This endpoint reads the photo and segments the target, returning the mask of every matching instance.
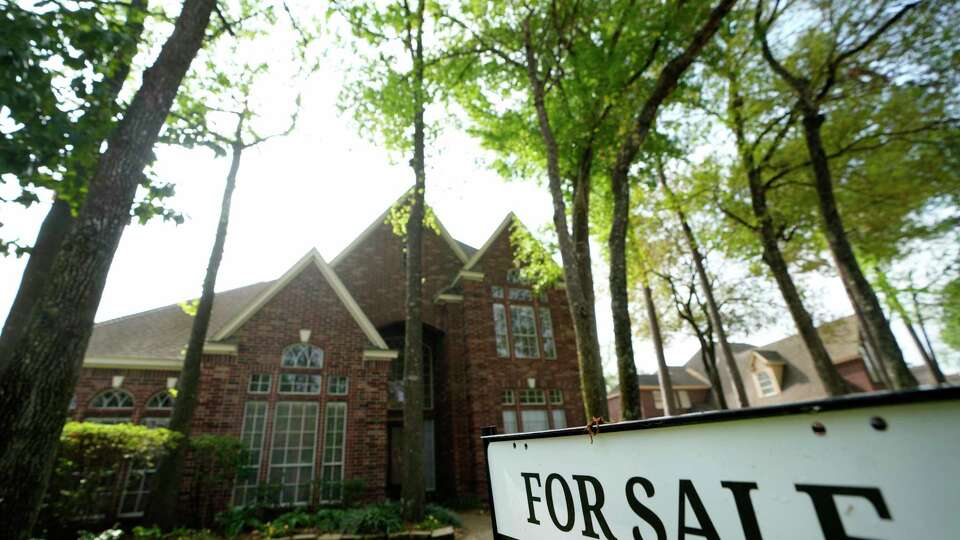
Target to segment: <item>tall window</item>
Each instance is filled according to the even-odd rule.
[[[345,439],[346,419],[346,402],[327,402],[325,412],[321,476],[322,480],[321,501],[326,502],[334,502],[342,499],[342,489]]]
[[[553,328],[549,308],[545,307],[540,307],[539,310],[541,335],[542,339],[544,356],[548,359],[556,359],[556,347]]]
[[[514,348],[514,355],[519,358],[528,358],[539,357],[539,351],[537,341],[537,334],[536,323],[534,317],[534,310],[532,306],[520,305],[510,305],[510,311]]]
[[[323,368],[324,353],[323,349],[302,343],[298,343],[285,348],[282,354],[282,366],[294,368]]]
[[[553,423],[553,429],[559,429],[567,427],[565,410],[561,409],[552,409],[551,412],[551,416]]]
[[[497,352],[499,357],[509,357],[510,353],[507,321],[505,308],[503,304],[497,303],[493,305],[493,312]]]
[[[278,501],[280,505],[305,505],[309,500],[311,484],[314,478],[314,467],[316,446],[318,417],[318,404],[314,402],[277,402],[272,436],[269,482],[279,488]]]
[[[515,410],[503,410],[502,413],[504,428],[504,433],[510,434],[519,432],[518,428],[516,412]]]
[[[253,506],[256,502],[258,480],[262,455],[268,406],[266,401],[250,401],[245,404],[241,436],[241,440],[245,447],[245,451],[242,464],[235,484],[233,504],[239,506]]]

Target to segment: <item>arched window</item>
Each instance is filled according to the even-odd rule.
[[[173,408],[174,400],[168,391],[162,391],[152,396],[148,401],[146,405],[146,409],[161,410],[169,410]]]
[[[324,352],[321,348],[302,343],[298,343],[285,348],[282,355],[282,366],[293,368],[323,368]]]
[[[109,389],[95,396],[91,401],[90,407],[98,409],[122,409],[133,408],[134,402],[132,395],[123,390],[117,389]]]

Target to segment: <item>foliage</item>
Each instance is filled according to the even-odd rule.
[[[132,533],[133,540],[216,540],[220,539],[213,532],[206,529],[199,529],[201,530],[182,528],[177,528],[165,533],[158,527],[146,527],[138,526],[133,528]]]
[[[960,350],[960,278],[953,280],[943,288],[941,301],[942,309],[942,315],[941,320],[942,328],[941,335],[943,341],[953,349]]]
[[[196,522],[204,527],[210,524],[213,517],[214,503],[216,496],[229,489],[245,461],[246,447],[240,440],[234,437],[213,435],[200,435],[189,438],[189,449],[194,465],[189,492],[194,511],[193,516]]]
[[[112,528],[99,532],[101,533],[94,533],[87,531],[79,531],[78,536],[78,540],[119,540],[123,535],[123,530],[118,528]]]
[[[521,275],[526,282],[530,283],[537,293],[554,286],[563,280],[563,270],[553,258],[556,251],[555,245],[546,245],[532,235],[528,229],[518,220],[514,219],[510,227],[510,242],[515,254],[514,264],[521,270]]]
[[[450,525],[456,527],[462,527],[463,525],[462,520],[458,514],[448,508],[432,503],[426,505],[425,510],[426,515],[433,518],[439,523],[443,525]]]
[[[385,223],[391,226],[393,234],[401,238],[406,238],[407,224],[409,220],[411,208],[414,200],[411,190],[395,204],[389,210]],[[433,231],[437,235],[441,235],[440,225],[435,213],[430,206],[425,206],[423,218],[423,227],[427,230]]]
[[[400,504],[388,502],[345,511],[341,523],[340,532],[351,534],[385,534],[403,529]]]
[[[246,506],[236,506],[218,513],[215,517],[215,522],[223,534],[228,538],[234,538],[245,530],[258,529],[262,527],[263,523],[259,517],[257,508]]]

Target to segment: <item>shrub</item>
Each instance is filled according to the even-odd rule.
[[[258,529],[263,526],[262,520],[259,518],[257,509],[252,507],[238,506],[219,513],[215,517],[215,521],[223,534],[228,538],[233,538],[237,536],[245,530]]]
[[[450,525],[458,528],[463,526],[462,520],[458,514],[451,510],[442,506],[435,504],[427,504],[425,508],[425,514],[429,517],[433,517],[438,522],[443,525]]]
[[[189,442],[190,458],[195,465],[188,490],[196,526],[206,527],[212,524],[214,507],[212,506],[218,495],[229,491],[244,461],[246,449],[244,444],[235,437],[212,435],[201,435],[190,438]]]
[[[401,530],[404,525],[399,505],[395,503],[387,503],[352,509],[345,511],[341,525],[340,532],[351,534],[383,534]]]
[[[342,528],[346,511],[341,509],[321,509],[314,514],[314,527],[323,532],[339,532]]]

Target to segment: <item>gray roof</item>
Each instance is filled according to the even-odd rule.
[[[683,366],[706,377],[706,371],[701,354],[702,348],[700,348],[688,360]],[[756,348],[754,345],[743,343],[730,342],[729,344],[735,356],[738,353]],[[719,361],[719,344],[717,344],[718,363]]]
[[[136,357],[170,359],[179,359],[189,339],[193,318],[185,313],[178,303],[96,324],[86,353],[87,357]],[[213,335],[245,307],[260,293],[274,282],[270,281],[216,293],[209,328],[208,335]]]
[[[474,255],[478,250],[478,249],[471,246],[465,243],[455,239],[457,243],[467,257],[468,259]]]
[[[671,382],[674,386],[696,386],[706,388],[710,387],[707,383],[689,373],[684,366],[668,366],[668,370]],[[641,374],[637,376],[641,387],[650,386],[659,386],[659,376],[656,372],[649,374]]]

